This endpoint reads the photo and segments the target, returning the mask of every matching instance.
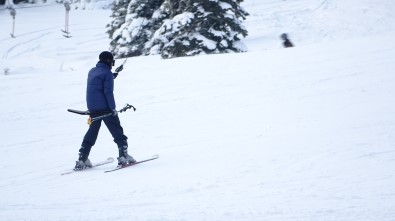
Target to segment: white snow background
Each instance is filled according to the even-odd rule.
[[[241,5],[251,14],[245,22],[250,35],[244,41],[249,49],[248,53],[209,55],[164,60],[157,56],[128,58],[124,69],[115,81],[115,95],[118,108],[129,102],[138,109],[120,114],[121,122],[129,139],[130,152],[138,161],[159,153],[160,159],[112,173],[103,172],[116,167],[115,163],[65,176],[59,174],[74,167],[80,145],[87,128],[86,117],[66,112],[68,108],[86,110],[85,95],[87,71],[96,64],[100,52],[108,49],[109,40],[104,27],[111,21],[109,9],[70,10],[70,30],[72,38],[63,37],[65,9],[60,5],[17,9],[15,38],[11,38],[12,20],[8,10],[0,9],[0,220],[9,221],[182,221],[307,221],[395,221],[395,71],[395,0],[247,0]],[[117,156],[117,148],[104,124],[89,159],[94,162]],[[287,31],[296,48],[282,49],[279,36]]]

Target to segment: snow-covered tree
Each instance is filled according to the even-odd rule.
[[[127,15],[125,19],[125,23],[110,36],[112,40],[110,43],[110,49],[117,58],[121,58],[126,57],[149,54],[149,46],[147,49],[146,45],[150,40],[156,30],[160,27],[163,22],[163,20],[169,16],[162,6],[165,0],[131,0],[127,8]]]
[[[159,46],[161,49],[160,53],[163,58],[169,58],[183,56],[190,56],[202,53],[210,54],[215,53],[240,52],[246,51],[245,45],[240,41],[247,35],[247,31],[242,24],[242,22],[248,14],[245,10],[241,8],[240,3],[244,0],[183,0],[179,1],[173,0],[168,0],[173,17],[165,22],[155,34],[152,40],[154,46]]]
[[[129,4],[131,0],[115,0],[112,7],[112,15],[109,17],[112,17],[112,19],[111,23],[107,25],[107,32],[111,38],[113,37],[113,33],[118,29],[122,26],[121,25],[125,23],[125,19],[127,12],[127,7]]]
[[[244,0],[130,0],[127,10],[124,22],[120,27],[111,33],[109,32],[111,40],[110,49],[118,58],[140,55],[159,54],[164,58],[169,58],[183,56],[190,56],[203,53],[207,54],[216,53],[239,52],[247,51],[241,40],[247,36],[247,31],[242,23],[248,14],[239,4]],[[119,9],[114,8],[114,14]]]

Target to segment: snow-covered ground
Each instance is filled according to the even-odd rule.
[[[15,38],[10,37],[12,19],[8,11],[0,9],[1,30],[0,39],[0,177],[0,220],[15,221],[99,221],[103,220],[190,221],[224,220],[250,221],[265,220],[298,221],[315,220],[390,221],[395,219],[395,48],[395,2],[391,0],[299,0],[289,1],[267,0],[246,0],[244,6],[251,15],[246,22],[250,34],[245,41],[249,49],[247,53],[202,56],[164,60],[157,56],[129,58],[123,71],[116,80],[115,96],[119,109],[127,102],[137,107],[137,111],[120,114],[121,122],[129,139],[130,151],[135,158],[143,159],[159,153],[160,159],[145,164],[111,173],[102,172],[115,167],[115,163],[82,172],[64,176],[59,175],[74,166],[80,144],[87,128],[86,117],[69,113],[65,109],[85,109],[86,72],[97,62],[99,52],[109,49],[105,26],[110,20],[110,10],[71,10],[70,15],[70,29],[72,38],[64,38],[60,30],[64,28],[64,9],[63,5],[17,9]],[[117,150],[107,129],[103,127],[89,159],[94,162],[117,156]],[[287,32],[297,47],[283,50],[279,37],[282,32]]]

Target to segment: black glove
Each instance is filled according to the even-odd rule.
[[[113,73],[114,80],[118,75],[117,71],[116,73]]]
[[[115,72],[119,73],[120,72],[123,70],[123,65],[121,65],[115,69]]]

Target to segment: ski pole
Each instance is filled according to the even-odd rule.
[[[100,120],[107,117],[111,116],[115,113],[110,113],[106,114],[92,118],[90,116],[88,120],[88,125],[90,125],[95,121]],[[136,108],[133,106],[129,104],[126,104],[123,108],[118,111],[115,112],[120,113],[127,111],[126,110],[133,108],[133,111],[136,111]]]

